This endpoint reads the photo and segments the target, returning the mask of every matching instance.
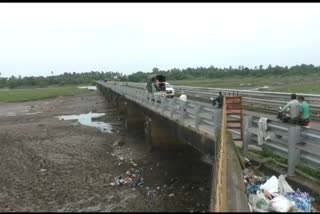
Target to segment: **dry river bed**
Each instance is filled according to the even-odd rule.
[[[40,211],[66,212],[95,211],[125,211],[181,211],[192,212],[207,211],[209,204],[211,167],[201,160],[201,155],[192,148],[181,151],[159,151],[149,152],[146,148],[143,134],[128,133],[124,128],[122,119],[113,108],[98,91],[89,91],[85,95],[70,97],[61,97],[47,100],[18,103],[0,103],[0,208],[0,212],[13,211],[17,212]],[[98,120],[112,124],[112,133],[104,133],[93,127],[88,127],[81,125],[75,121],[64,121],[57,118],[61,115],[84,114],[90,111],[107,114]],[[118,186],[117,176],[121,176],[128,182]]]

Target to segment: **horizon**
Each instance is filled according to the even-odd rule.
[[[237,67],[242,66],[252,69],[256,66],[273,66],[290,67],[303,64],[318,66],[318,50],[320,46],[320,33],[318,29],[320,17],[320,5],[315,3],[0,3],[0,27],[4,33],[0,34],[0,67],[1,77],[51,76],[51,71],[56,75],[66,73],[82,73],[94,71],[108,71],[117,72],[127,75],[141,71],[145,73],[151,72],[155,67],[161,70],[169,70],[175,68],[181,69],[213,66],[219,68]]]

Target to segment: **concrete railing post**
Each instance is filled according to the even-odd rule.
[[[161,102],[160,107],[161,114],[162,113],[164,113],[166,106],[168,102],[168,98],[166,97],[164,97]]]
[[[214,125],[215,129],[220,128],[221,128],[222,116],[222,109],[214,109],[214,118],[213,116]]]
[[[296,167],[300,158],[299,156],[300,152],[296,147],[297,143],[301,142],[300,141],[301,128],[302,127],[294,125],[296,126],[290,126],[288,130],[288,175],[290,176],[294,176]]]
[[[249,128],[253,127],[252,126],[252,120],[253,120],[252,116],[245,116],[244,119],[244,133],[242,146],[243,154],[246,155],[247,155],[248,150],[248,146],[251,142],[252,138],[252,134],[250,133]]]
[[[173,115],[175,111],[174,106],[175,108],[174,104],[175,106],[175,101],[173,98],[169,103],[170,117],[171,118],[173,118]]]
[[[200,113],[202,109],[202,106],[201,105],[197,105],[195,109],[195,127],[198,131],[199,129],[199,125],[201,121]]]
[[[184,120],[186,113],[187,102],[183,102],[180,106],[180,112],[179,121],[182,123],[184,123]]]
[[[158,100],[159,100],[158,96],[154,96],[153,106],[156,107],[157,105]]]

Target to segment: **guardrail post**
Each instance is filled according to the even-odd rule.
[[[160,106],[160,110],[162,114],[164,111],[168,100],[167,97],[164,97],[161,102]]]
[[[153,97],[152,104],[154,106],[158,105],[157,104],[158,96],[154,96],[153,94],[152,99]]]
[[[151,107],[153,103],[152,98],[153,100],[153,95],[148,94],[150,95],[148,95],[149,100],[149,104]]]
[[[184,121],[182,120],[184,120],[186,112],[187,102],[183,102],[180,106],[180,115],[179,120],[182,124]]]
[[[202,109],[202,106],[201,105],[197,105],[195,109],[195,127],[198,131],[199,127],[199,125],[201,121],[200,115],[199,115]]]
[[[174,107],[175,101],[174,99],[173,99],[169,101],[169,106],[170,114],[170,118],[174,119],[173,118],[173,115],[175,111]]]
[[[300,153],[298,149],[296,149],[296,144],[300,142],[301,127],[299,126],[293,125],[295,126],[290,126],[288,130],[288,176],[294,176],[295,172],[295,168],[298,163],[299,159],[299,153]]]
[[[252,126],[252,118],[253,120],[252,116],[245,116],[244,119],[244,137],[242,145],[243,154],[246,155],[247,155],[248,150],[248,146],[250,143],[252,139],[252,133],[249,132],[249,128],[253,127]]]

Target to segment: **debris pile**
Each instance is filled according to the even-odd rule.
[[[249,200],[249,205],[251,212],[309,212],[314,211],[311,205],[311,197],[309,193],[301,192],[298,188],[295,192],[285,179],[285,175],[281,175],[277,178],[276,176],[267,177],[269,176],[256,176],[252,170],[246,168],[243,172],[244,172],[244,180],[246,187],[247,193]]]

